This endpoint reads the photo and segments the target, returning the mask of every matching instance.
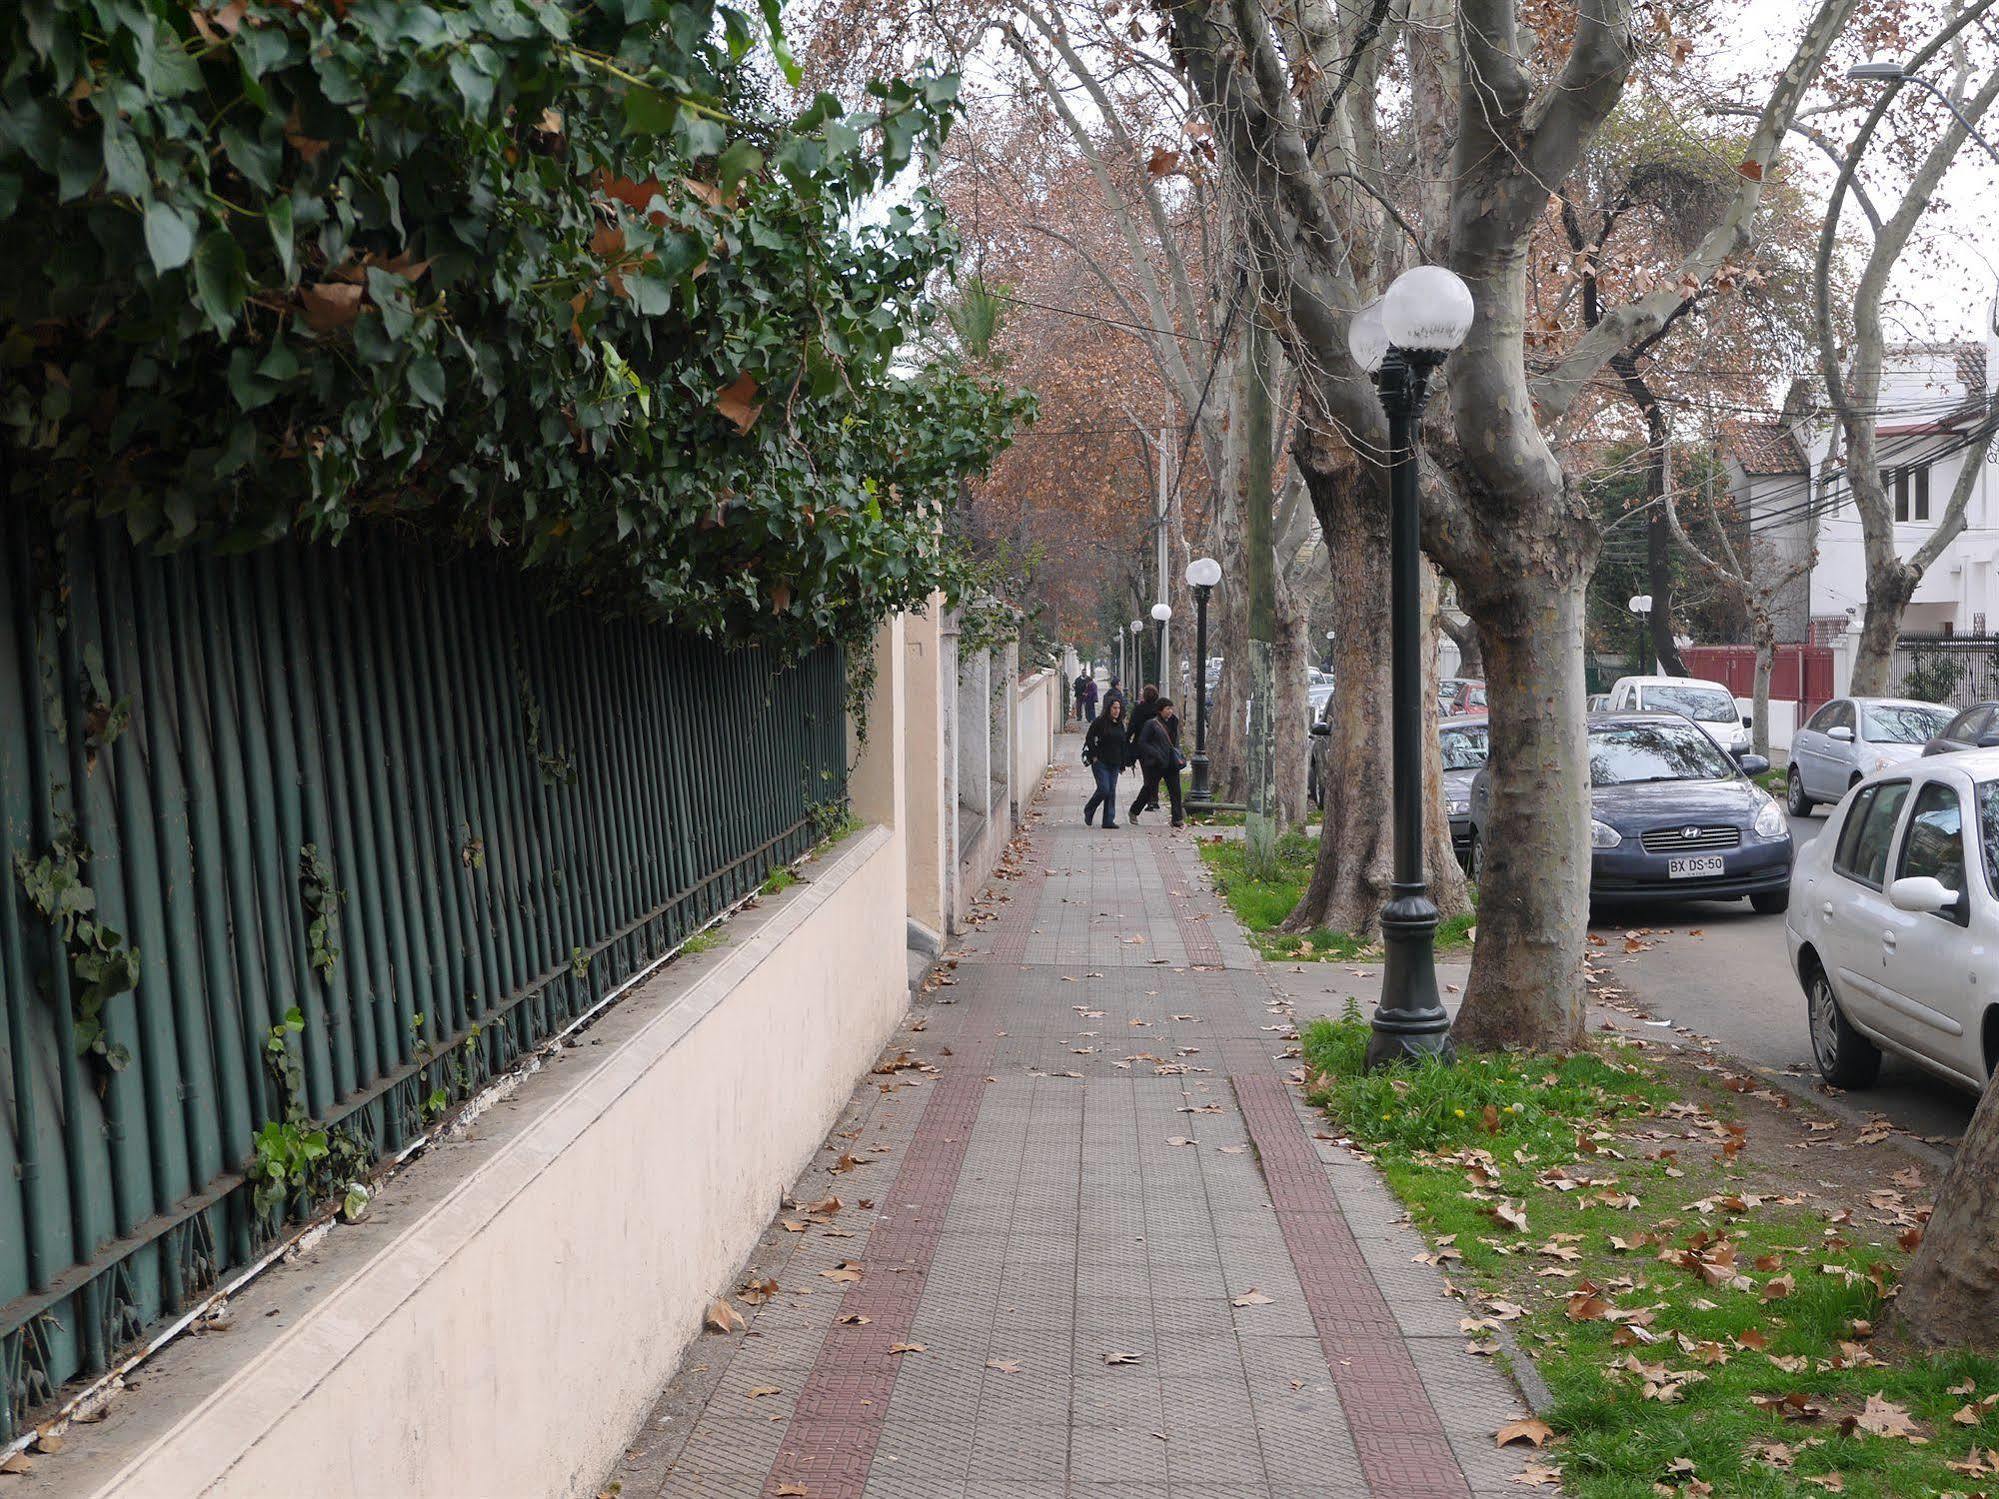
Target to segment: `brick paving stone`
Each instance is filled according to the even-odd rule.
[[[1074,816],[1088,788],[1070,747],[973,929],[953,946],[955,981],[923,996],[893,1043],[937,1071],[863,1078],[832,1136],[790,1194],[796,1204],[838,1194],[842,1212],[795,1235],[774,1223],[739,1280],[776,1278],[776,1297],[745,1311],[748,1335],[699,1338],[618,1472],[625,1495],[774,1499],[779,1486],[802,1486],[809,1499],[1335,1499],[1370,1493],[1408,1499],[1516,1492],[1521,1456],[1492,1448],[1491,1432],[1525,1408],[1500,1370],[1463,1354],[1454,1303],[1435,1268],[1409,1261],[1419,1241],[1373,1169],[1325,1141],[1290,1085],[1292,1012],[1209,887],[1192,837],[1150,822],[1106,833]],[[825,1277],[843,1261],[860,1266],[858,1282]]]

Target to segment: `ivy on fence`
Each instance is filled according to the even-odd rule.
[[[946,356],[915,367],[903,352],[954,249],[940,206],[920,190],[882,212],[859,213],[946,135],[956,106],[956,79],[934,76],[876,84],[861,110],[823,94],[790,118],[772,104],[752,55],[757,19],[713,0],[19,0],[0,27],[0,225],[17,254],[0,289],[0,428],[11,491],[63,514],[117,514],[135,538],[171,547],[204,537],[233,552],[295,534],[336,538],[367,517],[506,552],[571,594],[715,635],[798,649],[828,638],[853,639],[887,613],[959,584],[960,567],[937,517],[960,479],[986,466],[1029,409],[1025,399]],[[791,73],[772,0],[760,1],[777,64]]]

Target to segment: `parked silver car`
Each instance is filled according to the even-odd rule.
[[[1838,698],[1825,703],[1794,736],[1787,772],[1787,806],[1793,816],[1803,816],[1818,802],[1837,802],[1865,776],[1922,757],[1925,744],[1943,729],[1952,716],[1950,709],[1911,700],[1880,698]]]

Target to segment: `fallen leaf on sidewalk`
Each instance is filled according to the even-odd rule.
[[[1273,1299],[1256,1288],[1252,1288],[1241,1295],[1233,1298],[1232,1305],[1239,1307],[1273,1304]]]
[[[802,1233],[806,1231],[809,1225],[805,1222],[800,1220],[785,1219],[780,1221],[780,1226],[785,1231],[795,1233]]]
[[[762,1304],[778,1293],[779,1288],[776,1280],[768,1278],[760,1281],[751,1281],[745,1284],[739,1292],[741,1299],[753,1306]]]
[[[925,1344],[914,1342],[896,1343],[891,1345],[888,1351],[891,1355],[916,1352],[924,1352],[928,1350]]]
[[[1178,1136],[1167,1138],[1166,1143],[1170,1146],[1190,1146],[1198,1143],[1189,1137]]]
[[[860,1268],[852,1262],[842,1260],[833,1268],[819,1272],[820,1276],[839,1283],[857,1282],[862,1278]]]
[[[1552,1427],[1539,1418],[1527,1418],[1501,1427],[1495,1434],[1495,1445],[1502,1448],[1515,1443],[1524,1442],[1538,1448],[1544,1447],[1554,1434]]]
[[[750,1389],[745,1397],[752,1400],[782,1393],[781,1388],[772,1386],[763,1386]]]
[[[710,1330],[720,1333],[731,1333],[741,1331],[745,1328],[744,1319],[726,1299],[719,1299],[711,1304],[703,1321]]]
[[[781,1484],[775,1490],[776,1499],[807,1499],[808,1493],[807,1486],[800,1484]]]
[[[1110,1366],[1137,1364],[1142,1360],[1143,1354],[1128,1352],[1107,1352],[1102,1355],[1105,1364]]]
[[[1017,1360],[1000,1360],[988,1359],[986,1368],[1007,1374],[1012,1374],[1020,1372],[1022,1366]]]
[[[851,1313],[849,1314],[842,1314],[835,1319],[838,1323],[844,1325],[864,1325],[872,1323],[872,1318],[864,1314]]]
[[[1520,1473],[1512,1476],[1511,1482],[1528,1486],[1546,1487],[1558,1484],[1560,1480],[1560,1470],[1545,1464],[1536,1462],[1528,1464]]]

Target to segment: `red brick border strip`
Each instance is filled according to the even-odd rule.
[[[1406,1499],[1470,1495],[1470,1489],[1392,1313],[1362,1254],[1314,1148],[1299,1126],[1296,1108],[1284,1084],[1270,1076],[1236,1075],[1231,1080],[1269,1188],[1283,1238],[1301,1282],[1370,1491]]]
[[[860,1499],[868,1479],[900,1360],[888,1351],[909,1333],[941,1235],[983,1097],[984,1069],[977,1055],[965,1057],[938,1077],[891,1187],[883,1194],[884,1218],[869,1233],[861,1266],[863,1279],[843,1292],[839,1315],[868,1318],[859,1325],[837,1322],[830,1328],[799,1397],[782,1449],[762,1491],[766,1499],[774,1499],[781,1486],[799,1486],[814,1499]]]
[[[1184,945],[1190,966],[1224,967],[1223,955],[1213,935],[1211,920],[1197,909],[1194,898],[1187,888],[1193,877],[1183,869],[1167,843],[1155,842],[1154,852],[1176,924]]]
[[[1030,888],[1025,877],[1014,881],[1006,909],[996,924],[994,945],[991,950],[991,961],[1018,964],[1025,961],[1027,944],[1038,909],[1041,886],[1038,881]]]

